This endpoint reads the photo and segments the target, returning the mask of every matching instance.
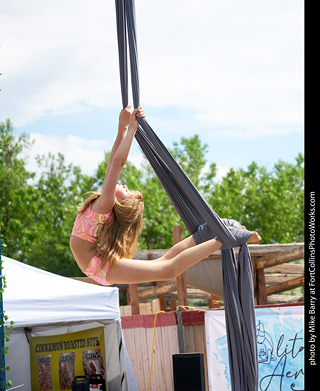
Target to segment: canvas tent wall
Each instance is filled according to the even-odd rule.
[[[131,367],[122,338],[118,290],[117,288],[107,287],[84,283],[41,270],[6,257],[2,256],[3,266],[3,273],[6,278],[7,286],[4,292],[4,309],[9,321],[14,321],[14,329],[10,333],[9,351],[5,362],[10,368],[7,374],[7,378],[13,381],[12,388],[24,384],[23,390],[31,391],[30,374],[30,361],[28,337],[62,334],[104,326],[106,353],[106,367],[108,387],[108,391],[136,390],[135,383]],[[26,328],[31,328],[31,334],[26,332]]]

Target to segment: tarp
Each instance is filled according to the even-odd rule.
[[[104,287],[97,285],[89,284],[54,274],[14,260],[2,255],[3,267],[3,274],[5,275],[7,287],[5,288],[3,296],[4,302],[4,309],[9,319],[14,321],[14,327],[31,327],[35,325],[50,324],[65,322],[92,321],[99,319],[120,319],[120,314],[118,288]]]

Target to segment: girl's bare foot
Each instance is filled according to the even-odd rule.
[[[254,231],[250,237],[247,242],[250,243],[256,243],[261,241],[262,239],[258,232]]]

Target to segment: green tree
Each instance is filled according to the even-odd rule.
[[[174,148],[171,152],[177,162],[182,169],[187,175],[196,188],[202,189],[201,181],[205,179],[203,172],[203,170],[207,162],[204,155],[208,152],[208,144],[202,144],[198,134],[194,136],[189,138],[183,137],[181,138],[180,145],[176,142],[173,143]]]
[[[76,213],[76,206],[86,197],[85,193],[91,190],[100,190],[104,179],[109,153],[106,153],[94,176],[83,175],[79,167],[66,164],[62,154],[36,157],[40,174],[30,173],[26,168],[26,158],[32,143],[28,135],[14,136],[11,122],[0,123],[0,215],[4,215],[2,231],[7,245],[5,254],[21,261],[55,273],[67,276],[82,275],[76,264],[69,247],[69,240]],[[264,243],[303,241],[304,183],[304,160],[301,154],[296,159],[296,164],[290,164],[280,161],[269,171],[253,162],[247,169],[231,169],[220,182],[216,182],[216,163],[208,164],[206,159],[207,145],[202,143],[198,135],[188,138],[182,138],[179,143],[174,143],[171,153],[193,183],[221,217],[235,218],[249,229],[260,229]],[[183,224],[166,193],[146,158],[139,170],[128,160],[118,180],[130,188],[141,191],[145,200],[144,223],[139,242],[139,249],[169,248],[172,244],[172,226]],[[184,227],[184,236],[189,235]]]
[[[84,186],[91,184],[94,180],[87,177],[83,177],[79,168],[72,165],[73,164],[66,165],[62,154],[54,155],[50,154],[47,156],[41,156],[37,157],[38,165],[41,170],[41,174],[31,193],[29,194],[30,200],[28,219],[31,223],[24,228],[23,241],[18,249],[23,252],[22,256],[26,258],[28,263],[40,268],[66,276],[80,275],[79,269],[75,263],[69,247],[69,239],[76,213],[76,207],[81,200],[81,195]]]
[[[25,160],[23,157],[23,152],[29,149],[32,144],[28,135],[23,134],[18,137],[13,136],[13,128],[9,119],[4,123],[0,123],[0,186],[1,190],[0,195],[0,213],[3,217],[3,224],[2,233],[5,239],[9,249],[17,248],[17,242],[20,237],[20,229],[24,222],[24,213],[28,204],[24,204],[25,200],[22,194],[30,190],[29,180],[34,179],[35,174],[27,171],[25,165]]]
[[[76,207],[81,200],[81,196],[89,189],[96,190],[96,179],[82,174],[80,168],[72,165],[65,165],[63,154],[36,157],[40,172],[39,177],[27,171],[25,155],[32,144],[29,137],[24,134],[19,137],[14,137],[12,124],[8,121],[0,125],[0,185],[2,189],[0,199],[0,212],[3,216],[3,233],[7,246],[4,252],[7,256],[40,268],[66,276],[81,275],[80,271],[73,259],[69,246],[69,239],[76,213]]]
[[[207,198],[211,204],[220,216],[234,218],[239,221],[249,229],[253,230],[258,229],[261,233],[264,243],[285,243],[299,241],[303,241],[304,235],[304,158],[300,153],[296,159],[296,164],[291,164],[279,161],[269,173],[265,167],[260,167],[254,162],[245,170],[237,170],[231,169],[221,182],[215,185],[214,193]]]

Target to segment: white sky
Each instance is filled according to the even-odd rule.
[[[296,0],[136,0],[141,101],[149,123],[168,147],[183,136],[200,135],[201,140],[209,145],[208,159],[217,163],[221,169],[244,167],[255,160],[264,165],[271,165],[279,159],[292,161],[298,152],[303,152],[303,124],[304,2]],[[10,118],[17,132],[29,132],[36,141],[31,154],[62,151],[68,161],[81,165],[85,173],[92,173],[103,157],[104,151],[110,150],[115,135],[117,119],[121,104],[116,33],[115,0],[58,0],[54,1],[26,0],[11,0],[0,4],[0,121]],[[141,153],[135,144],[129,157],[136,162],[141,161]]]

